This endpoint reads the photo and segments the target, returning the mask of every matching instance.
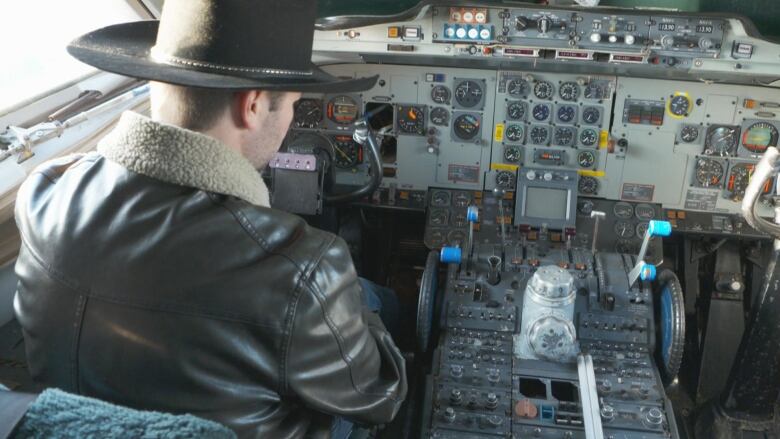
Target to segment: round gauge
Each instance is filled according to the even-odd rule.
[[[550,107],[545,104],[536,104],[532,110],[532,114],[535,120],[540,121],[544,121],[548,119],[550,115]]]
[[[699,129],[695,126],[687,125],[682,128],[680,132],[680,137],[683,142],[687,143],[691,143],[696,141],[699,135]]]
[[[466,237],[464,232],[459,230],[454,230],[449,233],[448,238],[449,244],[452,246],[458,246],[462,244],[465,240]]]
[[[522,142],[524,135],[524,130],[522,126],[517,124],[512,124],[507,127],[505,133],[507,140],[515,142]]]
[[[441,104],[448,103],[451,97],[451,93],[449,88],[443,85],[438,85],[433,87],[431,91],[431,99],[435,102]]]
[[[727,186],[728,191],[731,192],[731,199],[735,201],[741,201],[744,197],[745,191],[749,183],[755,166],[751,164],[737,164],[732,167],[729,176]]]
[[[563,100],[568,101],[576,101],[579,96],[580,91],[579,86],[576,82],[564,82],[560,87],[559,91],[559,95]]]
[[[507,107],[507,118],[511,120],[523,120],[525,116],[526,108],[525,104],[521,102],[511,102]]]
[[[583,110],[582,117],[583,121],[588,124],[594,125],[594,124],[598,123],[601,117],[601,113],[599,109],[595,107],[587,107]]]
[[[477,116],[470,114],[463,114],[454,119],[454,132],[457,137],[462,140],[471,140],[479,134],[480,122],[479,118]]]
[[[515,145],[507,145],[504,150],[504,157],[505,161],[513,163],[519,162],[522,157],[522,151],[520,147]]]
[[[635,227],[630,222],[626,221],[617,221],[614,225],[614,231],[616,235],[620,238],[624,238],[624,239],[633,237],[635,233]]]
[[[738,141],[738,132],[735,128],[727,126],[712,126],[707,135],[705,146],[705,153],[714,156],[728,156],[732,154]]]
[[[441,247],[444,243],[445,239],[446,239],[442,232],[437,230],[432,230],[429,234],[428,239],[425,241],[429,248],[437,248]]]
[[[555,144],[561,146],[568,146],[572,145],[574,140],[575,134],[574,129],[570,127],[556,127],[553,134]]]
[[[448,125],[449,121],[449,111],[442,107],[436,107],[431,110],[430,116],[430,120],[432,124],[440,126],[444,126]]]
[[[577,158],[578,163],[580,167],[585,168],[591,168],[595,164],[596,158],[595,153],[589,150],[579,151]]]
[[[360,145],[355,142],[351,136],[337,136],[333,138],[334,158],[334,163],[336,167],[346,169],[351,168],[362,162],[362,149]]]
[[[585,146],[594,146],[598,140],[598,134],[596,130],[589,128],[582,130],[579,137],[581,144]]]
[[[542,99],[551,99],[554,94],[554,88],[553,84],[547,81],[538,81],[534,86],[534,94],[537,98]]]
[[[649,223],[647,222],[640,222],[640,223],[636,225],[635,232],[636,237],[640,239],[644,239],[645,234],[647,231],[649,227]]]
[[[624,202],[619,202],[614,205],[613,210],[614,215],[618,218],[623,219],[628,219],[634,217],[634,210],[632,205],[628,203]]]
[[[420,107],[412,106],[403,106],[399,105],[397,108],[397,116],[398,126],[401,132],[409,134],[423,135],[425,132],[425,113]]]
[[[583,194],[592,195],[597,193],[599,188],[599,182],[594,177],[586,176],[581,176],[578,185],[578,191]]]
[[[513,181],[514,173],[507,171],[499,171],[496,175],[496,185],[501,188],[510,188],[514,186]]]
[[[429,224],[433,226],[442,227],[447,226],[449,217],[449,212],[445,209],[436,209],[431,212],[429,219]]]
[[[540,145],[546,143],[549,136],[549,131],[547,127],[541,126],[535,126],[531,128],[529,135],[532,143]]]
[[[312,129],[317,127],[322,120],[323,116],[322,105],[322,101],[317,99],[301,99],[295,104],[294,117],[294,125],[298,128],[307,128]]]
[[[570,105],[566,105],[560,107],[557,112],[557,116],[558,120],[564,123],[568,123],[574,121],[576,114],[576,108]]]
[[[358,106],[354,99],[348,96],[343,95],[341,96],[337,96],[330,100],[327,106],[327,115],[330,120],[338,124],[345,125],[353,123],[358,118]]]
[[[589,200],[580,200],[578,203],[578,212],[583,215],[588,216],[593,212],[595,206],[593,202]]]
[[[778,141],[778,129],[773,125],[766,122],[757,122],[746,129],[742,137],[742,145],[749,151],[755,153],[762,153],[766,151],[767,147],[772,146],[776,146]]]
[[[696,160],[695,171],[695,177],[697,182],[703,187],[709,187],[718,186],[721,184],[724,174],[724,168],[722,164],[716,160],[704,158],[700,158]]]
[[[467,218],[465,213],[457,213],[452,219],[452,225],[455,227],[463,227],[467,225]]]
[[[450,202],[450,192],[442,190],[440,190],[433,193],[431,200],[431,205],[433,206],[440,207],[449,206]]]
[[[615,249],[616,252],[622,254],[636,254],[637,250],[636,246],[632,241],[621,239],[616,242]]]
[[[462,107],[469,108],[474,107],[480,103],[482,99],[483,91],[479,83],[469,80],[459,82],[455,90],[455,96],[456,100]]]
[[[584,96],[587,99],[593,99],[600,100],[605,98],[607,94],[605,84],[597,82],[592,82],[587,85],[585,89]]]
[[[675,116],[682,117],[687,117],[691,109],[692,103],[690,98],[686,95],[678,94],[673,96],[670,100],[668,109],[671,114]]]
[[[527,95],[529,91],[529,86],[527,81],[523,79],[515,78],[517,79],[512,79],[507,82],[507,93],[513,96],[517,96],[518,97]]]
[[[455,206],[462,207],[468,206],[471,202],[472,199],[468,192],[459,192],[457,193],[456,193],[453,200]]]
[[[640,220],[644,221],[648,221],[652,220],[655,216],[655,210],[652,206],[648,204],[643,203],[639,204],[635,207],[635,216]]]
[[[484,11],[477,11],[475,15],[475,21],[478,23],[485,23],[487,19],[486,14]]]

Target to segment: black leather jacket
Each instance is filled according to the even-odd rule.
[[[56,160],[38,168],[23,185],[18,195],[16,215],[23,242],[16,268],[20,282],[15,301],[16,315],[24,330],[29,366],[34,377],[51,386],[137,408],[179,413],[185,412],[224,423],[243,437],[327,437],[334,415],[367,424],[387,423],[395,416],[406,393],[405,362],[377,315],[362,307],[361,291],[347,247],[339,237],[308,227],[302,219],[231,196],[166,182],[130,170],[103,155],[123,161],[110,146],[103,152]],[[134,141],[114,137],[113,143],[132,151]]]

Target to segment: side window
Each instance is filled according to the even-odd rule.
[[[66,86],[96,70],[70,57],[66,50],[66,45],[80,35],[103,26],[148,18],[143,8],[134,0],[80,0],[66,1],[28,0],[8,2],[3,7],[3,36],[0,40],[0,48],[4,61],[0,73],[0,115],[22,104]]]

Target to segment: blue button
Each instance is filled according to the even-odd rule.
[[[477,206],[468,206],[467,213],[467,220],[470,222],[475,223],[479,221],[479,211]]]
[[[456,247],[442,247],[440,254],[440,262],[447,264],[453,263],[460,264],[462,259],[462,252],[460,248]]]
[[[654,280],[656,276],[656,268],[654,265],[645,263],[643,261],[640,273],[640,280],[650,281]]]
[[[667,237],[671,235],[672,230],[671,223],[667,221],[651,220],[649,224],[648,230],[651,236],[656,236]]]

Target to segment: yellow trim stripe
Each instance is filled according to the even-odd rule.
[[[519,165],[506,164],[498,163],[492,163],[491,166],[491,170],[500,170],[513,172],[518,170],[519,169]]]
[[[605,171],[601,170],[578,170],[578,174],[584,176],[599,177],[603,177],[606,175]]]

